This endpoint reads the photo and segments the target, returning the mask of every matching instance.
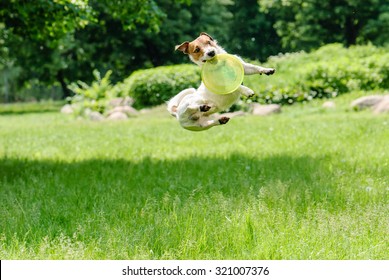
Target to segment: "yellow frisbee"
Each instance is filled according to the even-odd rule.
[[[218,54],[213,59],[209,60],[203,65],[201,73],[202,80],[207,88],[212,92],[218,94],[228,94],[236,90],[242,84],[244,76],[244,71],[243,66],[240,60],[235,56],[228,54]]]

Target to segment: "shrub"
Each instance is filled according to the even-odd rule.
[[[330,54],[333,54],[333,59],[329,60],[323,60],[306,69],[305,75],[307,83],[306,88],[324,96],[338,95],[356,90],[372,90],[381,88],[385,88],[385,80],[389,80],[385,71],[389,66],[389,54],[381,52],[383,50],[372,46],[366,46],[352,47],[347,50],[338,45],[333,45],[321,50],[326,51]]]
[[[136,71],[120,85],[117,86],[120,87],[124,94],[128,94],[135,99],[135,107],[144,107],[158,105],[167,101],[183,89],[192,87],[197,88],[199,85],[201,80],[199,67],[195,65],[188,65],[163,66],[145,70],[140,70]]]
[[[309,101],[314,98],[334,97],[339,95],[357,90],[366,90],[389,89],[389,54],[386,48],[378,48],[371,45],[346,48],[339,44],[332,44],[323,47],[309,54],[304,52],[276,56],[270,58],[267,64],[272,67],[276,68],[277,72],[271,79],[257,79],[249,78],[246,84],[257,92],[256,101],[264,103],[272,103],[291,104],[295,102]]]
[[[73,108],[76,115],[84,116],[86,112],[91,111],[99,112],[103,114],[108,110],[109,101],[113,98],[120,96],[121,92],[115,87],[110,83],[110,77],[113,71],[109,70],[102,79],[99,70],[94,70],[93,73],[95,80],[89,85],[81,81],[69,85],[69,89],[76,94],[72,97],[68,98]]]

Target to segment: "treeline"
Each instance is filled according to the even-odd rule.
[[[347,46],[371,42],[376,45],[385,45],[389,43],[389,5],[387,0],[310,0],[306,1],[298,0],[123,0],[119,1],[101,0],[1,0],[0,8],[0,101],[7,102],[31,98],[65,97],[71,94],[68,88],[69,83],[79,80],[90,82],[93,78],[92,72],[95,68],[102,73],[113,70],[111,78],[114,82],[125,79],[136,69],[187,62],[187,58],[174,52],[174,45],[195,38],[202,30],[212,35],[230,52],[237,53],[246,58],[264,61],[268,56],[280,53],[304,50],[308,51],[329,43],[339,42]]]

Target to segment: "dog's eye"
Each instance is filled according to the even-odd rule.
[[[208,41],[208,44],[211,45],[211,41]]]
[[[200,50],[200,48],[198,46],[194,51],[194,53],[198,53]]]

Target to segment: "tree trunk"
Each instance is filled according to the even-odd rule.
[[[71,92],[68,88],[64,78],[63,71],[61,70],[59,70],[57,74],[57,79],[61,85],[61,86],[63,93],[63,99],[67,99],[66,98],[71,96]]]
[[[359,31],[359,27],[357,23],[356,25],[354,22],[354,18],[353,16],[349,16],[346,18],[345,27],[345,32],[346,46],[348,47],[356,44],[356,42],[358,35]]]

